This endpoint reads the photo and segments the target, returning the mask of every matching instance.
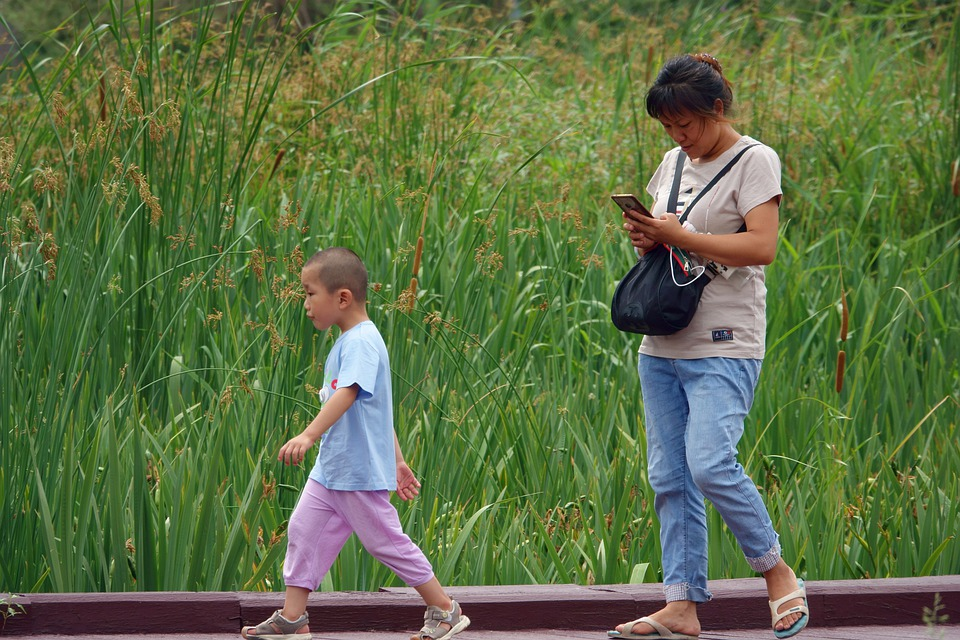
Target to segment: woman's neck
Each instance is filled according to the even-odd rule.
[[[742,136],[728,124],[721,125],[720,133],[714,146],[705,154],[693,161],[697,164],[707,163],[716,159],[736,144]]]

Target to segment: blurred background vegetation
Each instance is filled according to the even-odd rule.
[[[140,3],[113,1],[100,4],[0,4],[7,45],[0,74],[0,591],[281,590],[285,526],[307,472],[276,463],[277,448],[314,415],[323,359],[336,335],[312,332],[300,305],[299,269],[305,256],[331,243],[352,246],[371,272],[370,313],[391,348],[398,435],[424,486],[417,502],[398,505],[407,530],[429,555],[443,584],[659,581],[659,539],[644,464],[644,428],[635,368],[639,337],[616,332],[609,320],[609,297],[632,258],[609,193],[642,190],[671,141],[643,111],[643,94],[664,59],[680,52],[706,50],[720,58],[740,106],[738,129],[773,146],[783,158],[785,195],[778,258],[768,270],[768,357],[739,453],[767,499],[790,564],[810,580],[960,573],[959,300],[955,279],[960,266],[960,27],[954,2],[507,2]],[[398,581],[350,540],[322,589],[375,589]],[[751,576],[730,533],[711,510],[711,578]]]

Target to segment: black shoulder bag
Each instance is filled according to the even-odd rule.
[[[711,282],[712,277],[704,267],[688,269],[686,255],[680,250],[668,245],[659,244],[643,254],[616,287],[611,306],[611,317],[614,324],[621,331],[649,335],[670,335],[687,327],[695,314],[704,288]],[[700,192],[678,220],[683,224],[693,207],[740,159],[745,152],[754,145],[749,145],[738,153]],[[676,212],[682,168],[687,155],[681,150],[678,155],[674,178],[667,205],[667,212]]]

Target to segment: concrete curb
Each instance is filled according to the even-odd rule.
[[[237,592],[140,592],[136,593],[81,593],[16,595],[14,599],[26,612],[9,618],[0,636],[66,635],[88,633],[95,628],[97,634],[165,633],[236,633],[243,624],[256,624],[282,605],[283,593]],[[615,623],[638,617],[662,606],[661,584],[639,585],[543,585],[450,587],[446,590],[462,604],[475,630],[574,629],[603,631]],[[960,576],[869,580],[813,581],[806,582],[813,627],[831,627],[877,625],[923,625],[925,611],[932,611],[939,597],[939,615],[949,616],[949,623],[960,623]],[[392,630],[409,627],[421,619],[424,605],[412,588],[391,588],[376,592],[331,592],[310,594],[309,606],[312,632],[357,631],[359,619],[366,630]],[[704,628],[749,629],[768,628],[769,615],[764,584],[761,578],[710,581],[715,600],[701,607],[699,613]]]

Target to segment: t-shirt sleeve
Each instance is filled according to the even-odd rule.
[[[379,367],[379,355],[375,345],[365,340],[354,340],[344,348],[337,381],[338,388],[347,387],[356,384],[360,388],[360,393],[369,396],[373,395],[376,391],[377,372]]]
[[[775,151],[765,145],[759,145],[754,149],[748,150],[742,160],[744,165],[741,179],[739,196],[737,200],[738,213],[743,217],[756,207],[772,199],[782,195],[781,180],[781,166],[779,158]]]

